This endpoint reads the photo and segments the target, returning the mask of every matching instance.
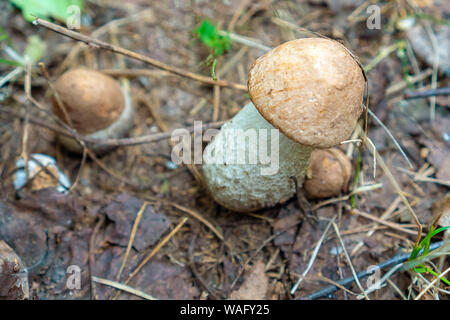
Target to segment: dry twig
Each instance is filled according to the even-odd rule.
[[[130,275],[124,283],[124,285],[127,285],[139,272],[156,253],[158,253],[161,248],[177,233],[186,222],[189,218],[185,217],[170,233],[159,242],[156,246],[147,256]],[[119,297],[120,293],[119,291],[113,298],[113,300],[115,300]]]
[[[40,18],[36,18],[33,22],[34,25],[42,26],[50,30],[78,41],[83,42],[92,47],[100,48],[132,58],[146,63],[157,68],[167,71],[180,76],[201,82],[210,85],[216,85],[235,89],[245,91],[247,91],[247,86],[223,80],[215,80],[210,77],[205,76],[168,65],[160,61],[134,52],[91,37],[73,31]]]

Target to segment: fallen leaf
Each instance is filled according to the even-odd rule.
[[[265,272],[265,264],[260,260],[254,264],[252,269],[238,290],[233,291],[230,296],[230,300],[265,300],[268,288],[269,280]]]
[[[113,223],[109,224],[105,232],[105,240],[121,246],[127,246],[136,217],[143,204],[141,200],[123,193],[119,195],[102,210],[106,215]],[[156,212],[152,205],[147,205],[144,211],[136,233],[133,246],[139,251],[156,243],[160,238],[168,229],[170,225],[170,219],[163,214]]]

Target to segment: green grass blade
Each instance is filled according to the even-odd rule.
[[[5,64],[10,65],[16,67],[20,67],[23,65],[15,61],[6,59],[0,58],[0,64]]]
[[[215,69],[217,61],[217,59],[214,59],[212,64],[211,71],[211,76],[213,80],[217,80],[217,75],[216,77]]]
[[[445,226],[447,227],[442,227],[435,230],[434,230],[433,226],[430,231],[417,247],[413,249],[409,259],[409,261],[416,259],[421,250],[424,249],[422,256],[424,256],[428,255],[429,251],[430,241],[431,243],[431,238],[433,237],[439,233],[444,231],[448,229],[450,229],[450,226]]]
[[[12,41],[9,35],[5,29],[0,25],[0,42],[4,40],[6,40],[7,44],[12,48],[14,49],[14,46]]]

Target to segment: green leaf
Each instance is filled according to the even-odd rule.
[[[161,186],[159,191],[161,194],[165,194],[169,189],[170,188],[170,184],[168,180],[164,180],[162,186]]]
[[[74,5],[79,7],[81,12],[83,11],[84,5],[84,0],[10,0],[10,3],[21,9],[22,13],[24,17],[27,21],[32,22],[36,17],[43,18],[49,18],[49,17],[57,19],[61,21],[66,21],[70,17],[71,13],[67,10],[70,6]]]
[[[428,255],[431,238],[439,233],[448,229],[450,229],[450,225],[446,227],[442,227],[435,230],[433,226],[430,231],[426,236],[420,243],[416,248],[414,248],[411,254],[409,259],[410,261],[415,259],[423,248],[424,250],[421,256],[425,256]]]
[[[439,228],[432,232],[432,237],[437,234],[446,230],[450,229],[450,226],[445,226],[447,227],[443,227]]]
[[[0,64],[3,64],[12,65],[10,66],[19,67],[23,65],[15,61],[6,59],[0,58]]]
[[[0,42],[6,40],[7,44],[12,48],[14,48],[12,41],[9,35],[5,29],[1,26],[0,27]]]
[[[418,273],[429,273],[436,277],[440,276],[432,269],[426,266],[422,265],[419,265],[414,267],[413,266],[412,270]],[[448,285],[450,285],[450,281],[444,277],[440,277],[441,282],[442,281]]]
[[[408,88],[412,89],[413,85],[409,79],[410,79],[409,68],[409,61],[407,57],[406,46],[406,42],[403,40],[399,40],[398,42],[397,40],[398,49],[397,47],[396,53],[398,57],[400,60],[402,67],[403,77],[407,84]]]
[[[218,29],[210,22],[206,19],[204,19],[199,27],[193,31],[194,35],[200,39],[205,45],[209,47],[213,56],[217,57],[222,55],[223,53],[231,48],[231,41],[229,36],[224,36],[220,35]]]
[[[418,266],[413,267],[412,270],[418,273],[424,273],[428,271],[428,268],[426,266],[422,265],[418,265]]]
[[[30,61],[35,62],[39,61],[44,55],[45,54],[46,46],[39,36],[35,35],[33,35],[27,38],[27,45],[24,53],[25,57],[29,59]]]
[[[450,282],[447,278],[443,277],[440,277],[440,280],[444,282],[445,284],[446,282],[446,285],[450,286]]]

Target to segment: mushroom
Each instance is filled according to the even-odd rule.
[[[309,163],[310,154],[314,148],[329,148],[339,144],[350,136],[363,109],[362,104],[365,80],[362,70],[348,50],[341,44],[332,40],[320,38],[308,38],[289,41],[275,48],[256,60],[249,73],[248,88],[251,101],[236,116],[226,123],[204,150],[203,160],[203,171],[206,185],[212,196],[218,203],[234,211],[252,211],[282,203],[295,194],[295,185],[290,177],[295,176],[299,184],[303,182]],[[241,158],[250,159],[259,153],[260,157],[265,146],[269,146],[271,159],[278,160],[278,170],[273,170],[268,174],[261,169],[267,169],[261,159],[256,163],[245,162],[244,164],[231,161],[217,161],[222,153],[226,159]],[[233,131],[248,132],[249,128],[255,130],[257,135],[256,143],[245,141],[239,143],[226,138]],[[268,129],[279,129],[279,137],[268,136]]]
[[[80,69],[73,69],[65,73],[55,81],[54,88],[63,106],[59,105],[57,97],[53,96],[53,111],[55,115],[67,124],[72,126],[80,135],[90,139],[102,140],[122,138],[128,133],[133,124],[133,119],[134,109],[128,91],[123,89],[116,80],[100,72],[94,70]],[[82,148],[79,145],[73,138],[61,135],[58,135],[58,140],[69,150],[73,152],[81,152]],[[95,152],[100,153],[108,151],[110,148],[101,147],[100,145],[89,145]]]
[[[68,178],[60,168],[58,167],[55,159],[49,156],[42,154],[31,154],[28,160],[27,167],[29,168],[25,168],[25,160],[22,158],[16,161],[16,170],[13,183],[15,190],[20,192],[26,185],[30,191],[35,191],[47,188],[55,188],[58,192],[65,193],[69,190],[71,184]],[[26,171],[26,170],[28,170],[28,175]]]
[[[325,198],[339,195],[341,191],[345,191],[349,181],[351,173],[351,163],[347,156],[340,150],[336,148],[332,148],[330,149],[316,149],[312,151],[310,159],[310,166],[307,172],[303,186],[305,193],[308,198]]]
[[[441,226],[442,227],[446,227],[450,226],[450,193],[447,193],[445,196],[438,200],[433,203],[432,209],[433,215],[435,219],[438,219],[437,224]],[[444,234],[446,239],[450,239],[450,229],[447,229]]]

